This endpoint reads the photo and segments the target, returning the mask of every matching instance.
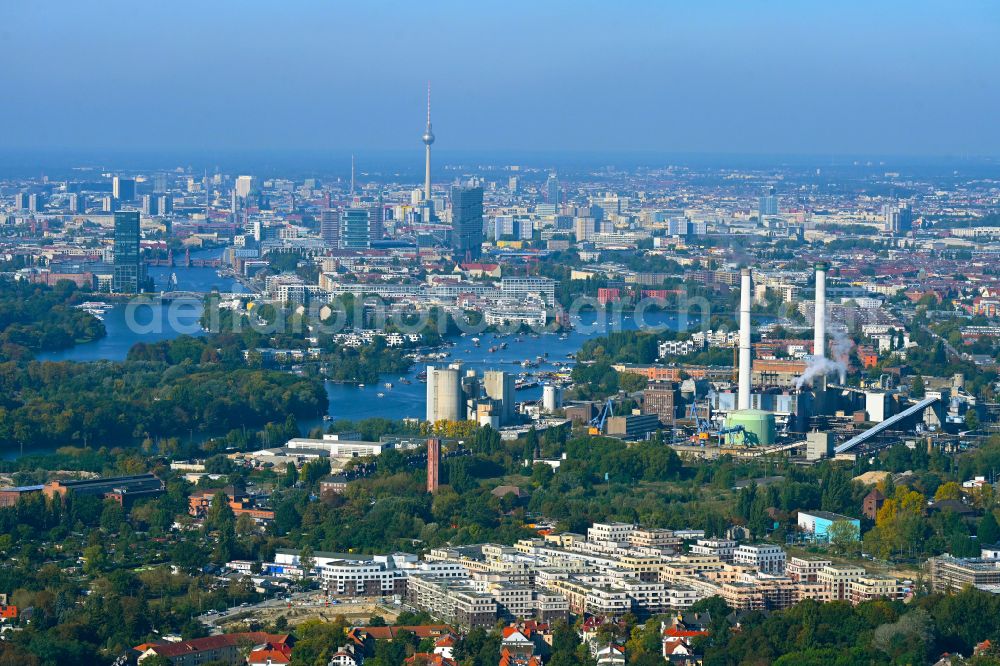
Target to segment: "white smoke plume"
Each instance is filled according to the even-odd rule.
[[[833,342],[831,346],[831,351],[838,368],[839,382],[843,386],[846,382],[846,377],[849,364],[849,356],[854,344],[853,340],[846,335],[845,331],[839,327],[833,330]]]
[[[800,389],[805,385],[811,386],[815,378],[837,372],[841,384],[845,384],[849,360],[849,355],[854,343],[843,330],[838,328],[830,331],[833,335],[833,340],[831,346],[832,359],[825,357],[825,350],[819,350],[823,355],[814,354],[810,359],[802,375],[796,379],[795,385],[796,389]]]

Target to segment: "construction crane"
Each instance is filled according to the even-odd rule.
[[[607,401],[598,414],[590,422],[589,435],[599,435],[603,433],[607,418],[614,416],[612,399],[608,397]]]

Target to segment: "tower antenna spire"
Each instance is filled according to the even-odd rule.
[[[421,138],[425,146],[425,177],[423,198],[428,208],[431,204],[431,146],[435,139],[432,129],[431,118],[431,114],[430,81],[428,81],[427,96],[427,123],[425,131]],[[433,210],[429,208],[430,212],[429,215],[433,220]]]

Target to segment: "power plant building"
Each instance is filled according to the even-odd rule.
[[[487,397],[499,403],[500,409],[500,425],[508,425],[514,421],[514,402],[515,380],[514,375],[501,371],[486,371],[483,376],[483,389]]]
[[[776,436],[775,414],[771,412],[752,409],[751,390],[752,384],[751,307],[753,292],[752,277],[749,269],[743,269],[741,273],[741,293],[739,317],[739,350],[737,410],[730,413],[726,420],[725,432],[727,443],[760,446],[768,446],[774,443]]]
[[[546,383],[543,388],[543,399],[542,397],[543,412],[551,413],[562,407],[562,392],[560,387]]]
[[[442,368],[428,366],[427,371],[426,396],[426,420],[432,423],[439,421],[464,421],[466,416],[463,400],[461,369],[457,366]]]

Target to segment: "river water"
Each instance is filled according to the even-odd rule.
[[[584,312],[574,319],[574,329],[566,334],[545,333],[512,335],[496,338],[490,333],[479,334],[480,344],[476,345],[471,334],[451,339],[454,345],[444,349],[449,355],[439,363],[461,361],[465,367],[481,372],[492,369],[503,370],[516,374],[559,370],[555,363],[571,364],[568,354],[576,353],[587,339],[604,334],[611,330],[633,330],[637,328],[636,320],[628,314],[603,322],[592,312]],[[139,341],[149,343],[173,338],[183,334],[204,335],[198,324],[202,305],[197,301],[176,301],[170,304],[157,303],[130,309],[124,305],[115,305],[103,315],[107,334],[103,339],[64,350],[39,354],[38,361],[67,361],[124,360],[130,348]],[[417,379],[417,374],[426,369],[426,364],[415,364],[405,376],[385,375],[376,385],[326,384],[330,418],[355,420],[372,417],[395,419],[425,416],[426,385]],[[151,267],[150,272],[158,288],[164,288],[172,272],[177,276],[176,290],[206,292],[214,288],[224,292],[244,292],[243,286],[233,279],[220,277],[213,268]],[[672,313],[647,313],[645,320],[646,325],[676,330],[679,325],[677,315]],[[537,386],[515,392],[518,401],[540,400],[542,388]],[[203,257],[217,256],[218,250],[208,250],[198,254]],[[522,368],[525,359],[538,363],[536,368]],[[318,420],[313,423],[302,423],[305,428],[320,425]],[[507,344],[507,349],[499,349],[501,341]]]
[[[471,335],[453,338],[454,345],[445,349],[449,356],[438,363],[461,361],[464,366],[482,373],[486,370],[504,370],[515,374],[534,372],[551,372],[560,369],[555,363],[572,364],[567,355],[577,352],[586,340],[601,333],[601,327],[591,332],[588,327],[595,323],[593,314],[581,314],[577,321],[582,326],[564,335],[552,333],[509,335],[499,338],[484,332],[477,347]],[[155,342],[186,334],[203,335],[198,326],[201,310],[198,302],[175,302],[172,306],[162,305],[145,306],[127,314],[125,306],[114,306],[103,317],[108,336],[97,341],[54,352],[39,354],[38,359],[44,361],[70,361],[123,360],[132,346],[139,342]],[[426,369],[426,364],[415,364],[406,375],[384,375],[377,385],[361,386],[328,382],[326,388],[330,403],[329,415],[335,419],[358,419],[376,417],[396,419],[423,416],[425,411],[425,385],[416,379],[417,374]],[[677,316],[669,313],[654,313],[647,316],[649,324],[676,329]],[[540,386],[517,391],[518,401],[540,400],[542,390]],[[603,330],[635,330],[635,320],[626,316],[613,326],[609,325]],[[154,330],[138,332],[129,324],[133,321]],[[538,363],[536,368],[522,368],[525,359]],[[168,307],[174,308],[174,317],[169,316]],[[501,342],[508,344],[506,349],[499,349]],[[162,325],[156,327],[155,316]]]
[[[171,303],[152,302],[131,307],[117,305],[107,310],[103,317],[107,335],[99,340],[56,351],[39,353],[36,358],[41,361],[69,361],[124,360],[130,348],[138,342],[152,343],[175,338],[182,334],[203,335],[199,322],[203,307],[199,300],[179,300]],[[209,292],[216,288],[221,292],[245,293],[246,289],[235,278],[219,276],[215,269],[208,267],[164,267],[152,266],[148,269],[157,289],[198,292]],[[192,258],[217,258],[222,251],[217,248],[192,252]],[[177,286],[169,286],[172,273],[177,279]],[[96,294],[94,300],[101,300]]]

